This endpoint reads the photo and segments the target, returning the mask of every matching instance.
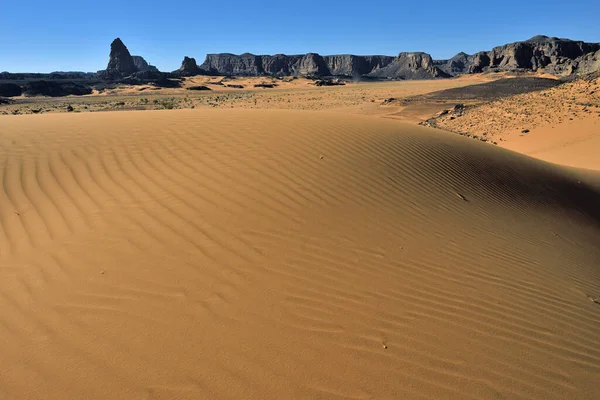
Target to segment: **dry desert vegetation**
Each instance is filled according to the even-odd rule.
[[[512,77],[476,75],[448,80],[364,83],[318,88],[301,79],[270,88],[219,88],[210,91],[118,89],[113,93],[55,100],[39,99],[0,106],[0,130],[0,399],[597,399],[600,392],[600,132],[597,80],[581,80],[548,89],[483,101],[437,100],[428,93]],[[186,85],[206,85],[215,78],[195,77]],[[439,129],[417,125],[433,116]],[[84,112],[119,108],[125,111]],[[255,85],[240,78],[237,85]]]

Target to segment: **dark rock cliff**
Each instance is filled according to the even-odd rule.
[[[265,75],[286,76],[313,76],[317,77],[330,76],[368,77],[410,79],[444,77],[444,73],[436,68],[429,55],[424,53],[401,53],[398,57],[384,56],[371,56],[337,55],[323,56],[313,53],[302,55],[254,55],[249,53],[238,55],[224,53],[220,54],[208,54],[200,69],[215,74],[257,76]]]
[[[391,56],[382,56],[378,55],[374,56],[338,55],[331,55],[323,57],[329,69],[331,75],[339,76],[360,77],[374,72],[390,64],[395,58]]]
[[[158,79],[162,77],[162,73],[154,66],[150,65],[142,56],[132,56],[127,48],[120,38],[116,38],[111,44],[111,49],[109,57],[109,61],[106,69],[98,72],[97,75],[99,78],[112,81],[116,81],[124,78],[133,77],[137,79],[149,79],[146,77],[150,76],[154,79]]]
[[[382,78],[405,79],[427,79],[443,78],[451,76],[435,65],[430,55],[426,53],[418,52],[402,52],[388,65],[369,74],[369,76]]]
[[[138,73],[139,72],[150,71],[158,72],[158,70],[155,66],[148,64],[144,58],[140,56],[132,56],[133,61]]]
[[[496,47],[489,51],[479,52],[472,56],[461,53],[449,60],[443,61],[436,61],[436,65],[442,70],[452,75],[493,71],[536,71],[543,68],[545,71],[556,74],[571,74],[577,72],[580,60],[592,53],[600,51],[600,43],[589,43],[539,35],[525,41],[512,43]],[[585,68],[591,68],[589,62],[584,62]]]
[[[129,51],[120,38],[116,38],[111,44],[111,49],[109,57],[109,62],[105,71],[107,77],[120,77],[128,75],[138,71],[135,65],[134,60]]]
[[[193,76],[198,75],[203,73],[204,71],[199,68],[195,59],[185,56],[179,69],[172,73],[179,76]]]

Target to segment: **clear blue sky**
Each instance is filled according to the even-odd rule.
[[[140,55],[161,70],[170,71],[178,68],[184,55],[195,57],[200,64],[207,53],[221,52],[267,54],[281,53],[292,54],[315,52],[323,55],[344,53],[394,55],[401,51],[426,51],[436,59],[448,58],[460,51],[472,53],[506,43],[527,39],[537,34],[600,42],[600,0],[493,1],[452,0],[376,1],[287,1],[283,0],[262,2],[230,0],[205,2],[184,0],[156,2],[150,1],[106,0],[100,1],[22,1],[0,0],[0,71],[23,72],[49,72],[59,70],[97,71],[106,67],[110,41],[119,36],[133,55]]]

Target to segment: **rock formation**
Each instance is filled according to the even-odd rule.
[[[402,52],[396,57],[377,55],[373,56],[335,55],[322,56],[315,53],[296,55],[256,55],[248,53],[237,55],[228,53],[208,54],[204,62],[199,67],[194,58],[185,57],[180,68],[172,73],[171,77],[182,77],[202,74],[211,75],[254,76],[306,76],[319,78],[323,77],[340,76],[358,78],[393,79],[428,79],[445,78],[462,74],[478,73],[490,71],[536,71],[543,68],[547,72],[559,75],[593,72],[598,69],[598,55],[593,54],[600,51],[600,43],[589,43],[544,36],[536,36],[528,40],[508,44],[471,55],[462,52],[448,60],[433,60],[429,54],[420,52]],[[140,57],[131,55],[121,40],[117,38],[112,43],[109,63],[106,70],[99,73],[98,77],[109,80],[122,80],[126,78],[132,82],[162,79],[167,77]]]
[[[148,64],[144,58],[140,56],[131,56],[133,60],[135,66],[137,70],[137,72],[141,72],[148,71],[158,72],[158,70],[155,66]]]
[[[138,71],[133,58],[129,51],[120,38],[116,38],[111,44],[111,49],[109,57],[109,62],[106,69],[106,75],[110,77],[121,77],[126,76]]]
[[[589,74],[600,71],[600,49],[594,53],[589,53],[579,58],[578,58],[577,62],[576,69],[579,74]]]
[[[468,66],[473,64],[473,60],[474,56],[471,56],[463,52],[461,52],[448,60],[434,60],[434,64],[441,70],[447,74],[453,76],[464,73],[467,70]]]
[[[581,59],[592,53],[600,51],[600,43],[589,43],[539,35],[525,41],[512,43],[496,47],[489,51],[480,52],[471,56],[461,53],[449,60],[443,61],[436,61],[436,65],[442,70],[452,75],[493,71],[536,71],[543,68],[547,72],[566,75],[576,72]]]
[[[92,90],[90,87],[70,82],[42,81],[35,81],[27,82],[23,87],[23,94],[27,96],[42,96],[59,97],[71,95],[84,95],[91,94]]]
[[[20,86],[16,84],[12,83],[0,83],[0,96],[3,97],[14,97],[19,96],[22,94],[22,90]]]
[[[405,79],[429,79],[449,77],[450,75],[444,72],[435,65],[430,55],[426,53],[418,52],[402,52],[388,65],[373,72],[367,76],[382,78]]]
[[[247,53],[240,55],[223,53],[221,54],[208,54],[200,69],[214,74],[256,76],[266,75],[281,76],[312,76],[316,77],[333,76],[344,76],[355,77],[368,76],[373,77],[411,79],[444,77],[444,73],[436,68],[432,61],[430,56],[424,53],[401,53],[398,57],[384,56],[367,56],[341,55],[321,56],[315,53],[310,53],[303,55],[255,55]]]
[[[98,78],[115,81],[125,78],[141,80],[156,79],[160,79],[164,76],[157,68],[151,65],[141,56],[132,56],[129,51],[120,38],[116,38],[111,44],[111,49],[109,57],[109,61],[106,69],[97,73]]]
[[[204,71],[199,68],[197,64],[195,59],[185,56],[183,60],[180,69],[173,73],[180,76],[193,76],[198,75],[203,73]]]
[[[370,74],[390,64],[395,58],[391,56],[379,56],[381,55],[369,56],[341,55],[331,55],[323,57],[327,64],[330,74],[336,76],[345,76],[358,78],[359,77]]]

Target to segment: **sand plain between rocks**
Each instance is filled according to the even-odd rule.
[[[596,172],[566,168],[448,133],[374,117],[310,111],[254,110],[180,110],[10,116],[0,118],[0,300],[0,399],[115,399],[418,398],[595,399],[600,391],[600,305],[594,302],[600,295],[600,181]]]

